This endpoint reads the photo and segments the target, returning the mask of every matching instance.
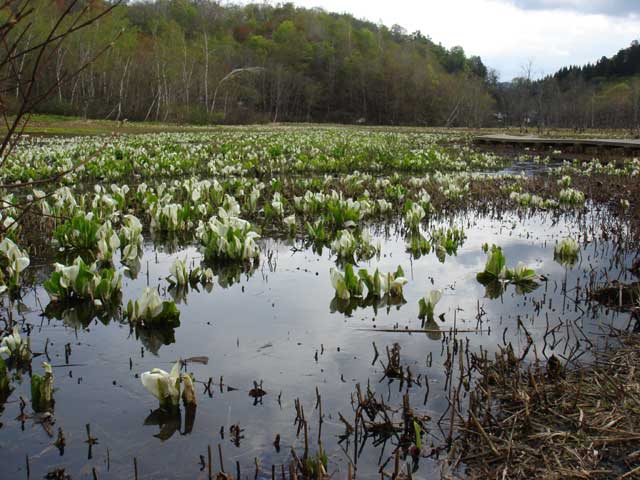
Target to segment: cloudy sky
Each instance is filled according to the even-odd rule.
[[[461,44],[468,54],[481,55],[485,64],[497,69],[503,81],[522,74],[522,67],[532,61],[536,76],[552,73],[560,67],[569,64],[583,64],[615,53],[640,37],[640,0],[292,0],[296,5],[308,7],[321,7],[328,11],[347,12],[357,17],[388,25],[399,24],[411,32],[417,30],[448,47]]]

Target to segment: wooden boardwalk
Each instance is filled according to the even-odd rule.
[[[629,153],[640,152],[640,139],[611,139],[589,138],[547,138],[531,136],[522,136],[502,134],[488,135],[475,137],[474,141],[479,144],[494,145],[503,145],[515,147],[551,148],[568,150],[576,152],[586,152],[606,150],[621,150]]]

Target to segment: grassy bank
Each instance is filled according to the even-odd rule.
[[[141,134],[146,133],[175,132],[202,131],[215,130],[218,126],[204,126],[184,125],[156,122],[139,122],[87,119],[69,116],[35,114],[30,117],[24,130],[24,134],[33,135],[105,135],[115,133]],[[6,128],[2,126],[2,133],[6,132]]]
[[[105,135],[116,133],[135,134],[170,132],[214,132],[224,128],[234,128],[229,126],[219,125],[200,125],[154,122],[126,121],[102,120],[60,115],[34,114],[29,119],[24,131],[28,135]],[[423,133],[440,133],[483,134],[504,133],[516,135],[538,135],[537,129],[533,128],[526,133],[521,132],[519,128],[494,128],[472,129],[458,128],[378,126],[351,126],[357,129],[368,128],[375,130],[397,131]],[[571,129],[552,129],[543,131],[542,136],[549,137],[596,138],[632,138],[633,134],[628,130],[605,130],[589,129],[578,133]],[[0,128],[0,132],[6,132],[6,128],[3,124]],[[320,124],[320,126],[328,127],[332,124]],[[348,124],[339,126],[343,128],[349,128]],[[281,124],[294,126],[299,124]]]

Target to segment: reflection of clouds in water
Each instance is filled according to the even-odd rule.
[[[379,382],[383,375],[379,362],[372,366],[374,341],[385,363],[385,347],[400,342],[402,365],[429,379],[430,391],[428,405],[422,406],[426,388],[413,386],[410,391],[412,405],[437,419],[445,408],[443,341],[455,323],[458,329],[474,331],[479,304],[484,313],[481,333],[460,333],[458,338],[470,341],[471,350],[495,350],[505,336],[519,352],[528,344],[524,332],[517,329],[517,315],[540,347],[547,320],[552,327],[566,321],[579,321],[585,332],[597,332],[597,322],[626,319],[612,313],[586,317],[560,293],[565,274],[573,299],[578,278],[584,286],[590,269],[585,260],[603,253],[591,244],[582,253],[583,263],[568,271],[553,260],[553,240],[579,230],[575,224],[554,223],[550,214],[535,214],[521,223],[518,215],[506,214],[500,219],[455,216],[452,223],[465,226],[467,240],[455,256],[448,256],[441,264],[433,253],[412,262],[401,237],[382,238],[382,256],[359,265],[370,270],[393,271],[400,265],[410,280],[404,289],[405,305],[388,309],[358,308],[351,317],[329,312],[334,293],[329,277],[329,268],[334,265],[327,251],[320,257],[307,250],[293,253],[287,244],[266,239],[262,245],[272,252],[271,262],[264,256],[253,275],[240,274],[240,281],[224,289],[217,283],[211,291],[190,291],[181,305],[181,325],[175,332],[175,342],[160,347],[157,357],[146,351],[143,358],[140,344],[127,326],[112,321],[107,327],[92,321],[67,329],[57,320],[44,325],[46,335],[34,335],[34,350],[42,351],[45,337],[52,339],[48,350],[55,356],[67,342],[73,345],[71,360],[76,366],[56,370],[56,419],[68,433],[81,437],[85,423],[92,423],[92,433],[111,450],[112,471],[130,476],[131,457],[136,455],[143,474],[160,478],[183,464],[182,479],[198,476],[197,455],[206,455],[206,445],[222,443],[227,463],[240,459],[245,467],[257,456],[269,465],[287,460],[290,444],[302,445],[295,437],[293,400],[300,397],[311,426],[311,438],[316,434],[315,386],[320,390],[326,415],[322,438],[333,463],[345,460],[333,440],[344,428],[336,419],[338,412],[352,419],[350,397],[358,381],[365,389],[368,380],[374,392],[393,405],[402,402],[398,383]],[[240,390],[221,393],[215,385],[212,399],[201,393],[193,433],[185,436],[175,434],[163,443],[152,436],[158,429],[142,428],[142,422],[158,403],[145,392],[135,374],[156,367],[167,369],[178,357],[209,356],[209,365],[189,364],[188,370],[203,382],[212,377]],[[531,294],[518,296],[511,285],[500,299],[484,299],[484,288],[474,276],[485,267],[486,255],[480,248],[484,242],[501,245],[510,267],[522,260],[550,278]],[[137,298],[145,287],[160,285],[163,298],[170,298],[165,278],[174,259],[186,257],[198,264],[202,256],[191,246],[172,255],[146,247],[137,279],[125,279],[123,302]],[[434,287],[444,289],[431,333],[383,333],[368,330],[393,327],[419,329],[417,300]],[[73,471],[83,467],[86,452],[80,442],[70,442],[64,459]],[[360,462],[362,475],[375,472],[379,451],[367,445]],[[262,405],[254,407],[248,392],[254,380],[263,380],[267,394]],[[27,438],[12,423],[0,430],[0,445]],[[240,449],[230,443],[227,429],[238,422],[245,431]],[[22,466],[24,455],[10,456],[0,453],[12,473]],[[3,418],[15,418],[19,413],[17,404],[8,404]],[[282,451],[278,455],[271,445],[278,432],[282,437]],[[34,459],[34,472],[55,460],[43,454],[41,465]],[[610,266],[606,258],[592,260],[596,269]],[[37,294],[44,305],[46,296],[40,287]],[[26,383],[16,392],[28,396]],[[223,441],[217,434],[223,425],[226,433]],[[34,307],[31,322],[40,324]],[[276,399],[282,390],[282,409]],[[31,294],[24,301],[36,305]],[[567,332],[563,327],[557,334],[559,339]],[[579,333],[570,329],[573,342]],[[617,276],[618,268],[614,266],[610,275]],[[437,317],[444,312],[444,323]]]

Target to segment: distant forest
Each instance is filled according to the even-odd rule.
[[[541,130],[548,127],[570,127],[578,130],[586,128],[627,128],[640,136],[640,44],[635,40],[629,47],[621,50],[611,58],[603,57],[595,63],[582,66],[572,66],[563,68],[554,74],[539,80],[533,80],[532,75],[536,65],[529,65],[523,69],[523,75],[509,83],[497,85],[492,94],[497,101],[497,118],[499,124],[520,125],[522,129],[536,128]]]
[[[628,48],[620,50],[617,54],[610,58],[604,56],[594,64],[588,64],[584,66],[573,66],[560,69],[553,77],[560,82],[570,82],[578,78],[588,81],[599,81],[614,78],[623,78],[635,76],[640,74],[640,43],[636,40]]]
[[[3,108],[9,111],[21,101],[16,79],[47,99],[37,105],[38,112],[98,118],[193,123],[318,122],[476,127],[485,126],[518,126],[523,129],[607,127],[637,129],[640,122],[640,47],[637,42],[612,57],[581,67],[567,67],[543,79],[535,80],[535,64],[523,69],[523,75],[507,83],[498,83],[497,75],[476,56],[467,56],[462,47],[445,48],[420,31],[409,33],[396,24],[391,27],[317,9],[296,8],[293,4],[224,5],[212,0],[139,0],[122,4],[100,20],[52,45],[36,77],[24,79],[36,53],[4,67],[13,69],[3,75]],[[24,0],[36,13],[29,18],[33,25],[26,33],[12,32],[17,48],[28,51],[48,32],[72,0]],[[74,10],[92,15],[113,5],[108,0],[76,0]],[[0,15],[9,16],[8,8],[1,9]]]
[[[494,102],[487,87],[493,77],[479,57],[468,57],[460,46],[448,50],[419,32],[409,33],[399,26],[388,27],[316,9],[295,8],[291,3],[278,5],[252,4],[244,6],[224,5],[208,0],[158,0],[131,2],[118,7],[111,14],[67,39],[52,50],[38,84],[43,91],[67,72],[73,72],[111,41],[115,44],[72,81],[63,83],[38,110],[48,113],[80,115],[95,118],[188,122],[193,123],[239,123],[275,121],[302,121],[382,124],[448,125],[480,126],[492,118]],[[31,0],[39,12],[32,19],[40,25],[34,31],[45,31],[69,3],[64,0]],[[106,8],[107,2],[85,0],[81,3],[92,9]],[[19,40],[26,46],[36,41],[32,32]]]

